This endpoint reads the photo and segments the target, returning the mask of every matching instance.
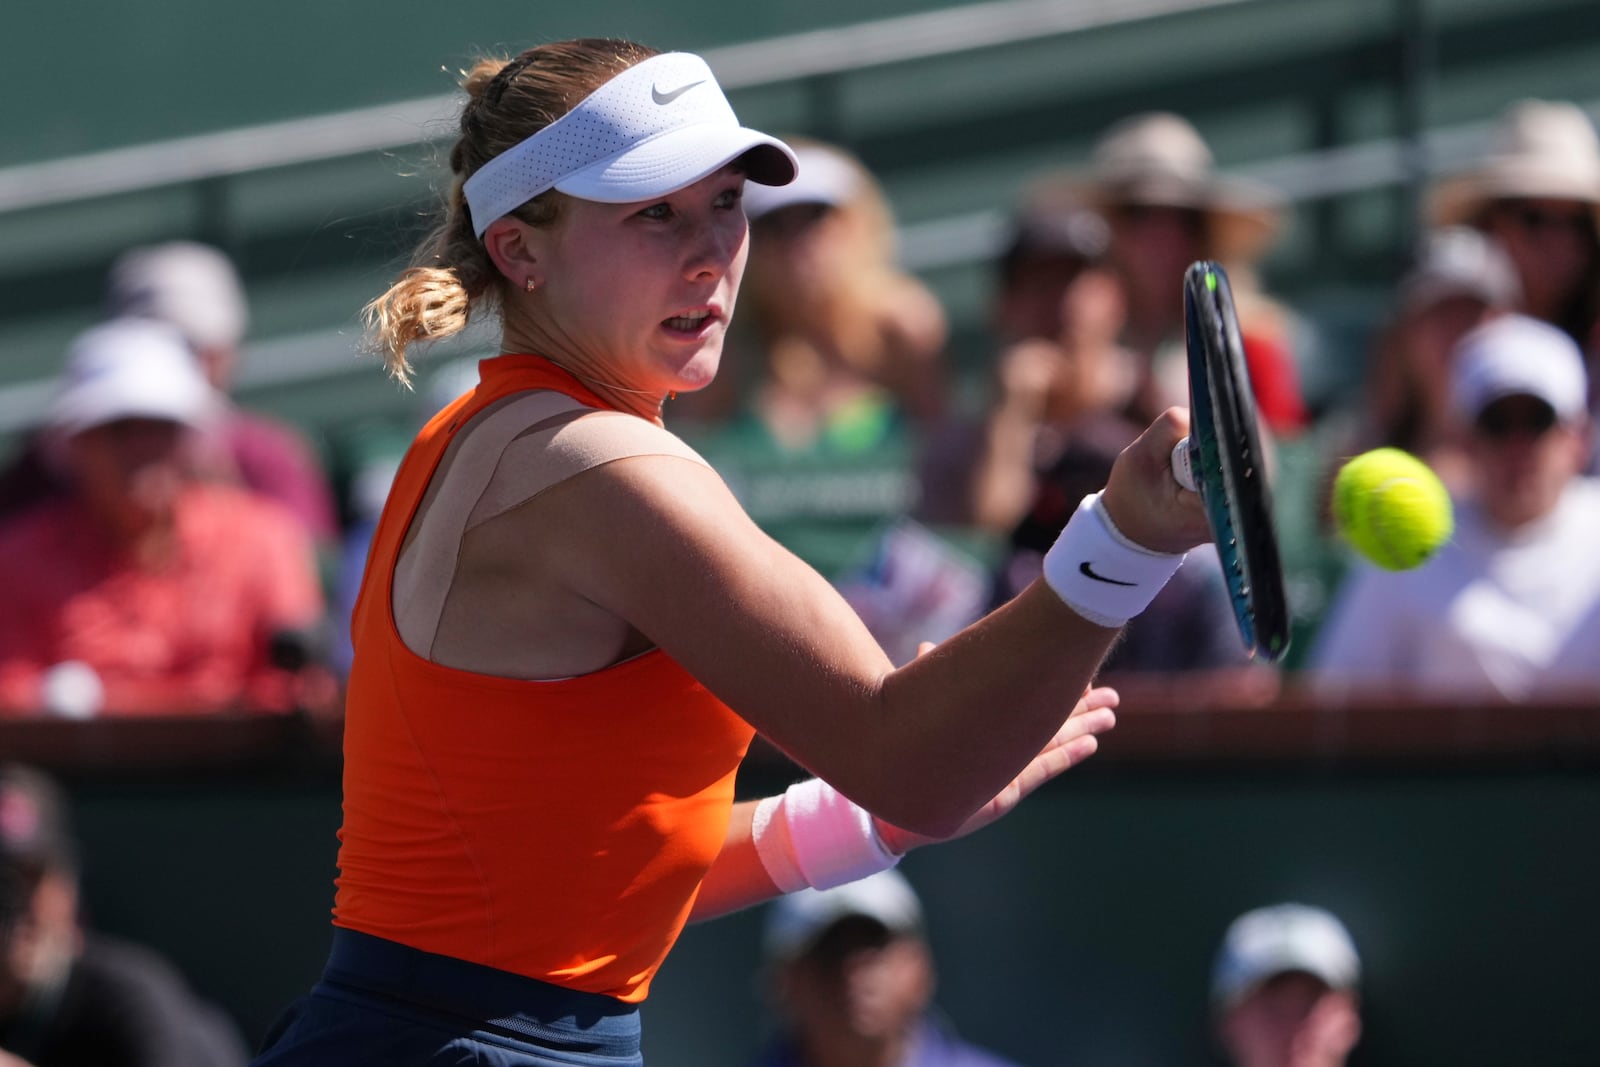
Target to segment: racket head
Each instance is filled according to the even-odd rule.
[[[1289,619],[1270,488],[1258,428],[1255,404],[1229,281],[1223,268],[1211,260],[1191,264],[1183,278],[1194,472],[1224,572],[1241,638],[1251,654],[1273,662],[1281,658],[1289,647]]]

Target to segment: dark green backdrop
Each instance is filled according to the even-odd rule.
[[[1452,769],[1287,766],[1274,771],[1158,770],[1092,763],[1034,797],[1009,819],[969,839],[911,855],[903,868],[924,894],[942,976],[940,1001],[963,1032],[1034,1067],[1056,1064],[1172,1065],[1210,1062],[1205,1009],[1207,967],[1217,938],[1231,916],[1257,904],[1294,899],[1330,907],[1349,922],[1366,964],[1367,1032],[1358,1064],[1592,1064],[1600,1061],[1600,1032],[1592,1025],[1600,944],[1599,776],[1590,770],[1543,767]],[[326,947],[339,806],[335,769],[296,764],[178,779],[75,778],[72,784],[88,856],[87,899],[98,924],[162,946],[256,1038],[282,1005],[313,982]],[[665,968],[644,1014],[651,1067],[739,1065],[759,1041],[764,1017],[758,982],[759,913],[745,913],[689,930]],[[747,774],[744,789],[765,791],[782,783],[771,766]]]

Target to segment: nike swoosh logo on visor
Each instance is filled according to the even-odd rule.
[[[701,79],[664,93],[652,84],[652,99],[658,105],[667,105],[689,90],[705,82]]]
[[[1079,567],[1080,573],[1093,580],[1109,584],[1131,587],[1137,585],[1137,583],[1108,578],[1094,572],[1089,561],[1082,561]]]

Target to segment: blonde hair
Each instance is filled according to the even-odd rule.
[[[406,354],[412,345],[450,336],[464,330],[477,308],[500,306],[506,284],[474,229],[462,192],[463,183],[486,162],[556,121],[612,77],[658,52],[654,49],[620,39],[587,38],[536,46],[511,59],[483,58],[465,73],[462,86],[468,97],[460,116],[460,133],[448,157],[452,180],[443,204],[443,217],[419,245],[409,266],[387,290],[364,307],[368,346],[382,357],[389,374],[409,386],[412,371]],[[511,214],[536,228],[551,226],[561,217],[562,195],[552,189],[528,201]]]

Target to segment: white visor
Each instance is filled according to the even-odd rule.
[[[653,56],[613,77],[555,122],[486,163],[464,183],[463,191],[479,238],[494,221],[551,188],[581,199],[609,203],[627,203],[665,195],[698,181],[747,152],[748,180],[771,186],[790,182],[798,169],[793,152],[781,140],[741,126],[704,59],[684,52]]]

